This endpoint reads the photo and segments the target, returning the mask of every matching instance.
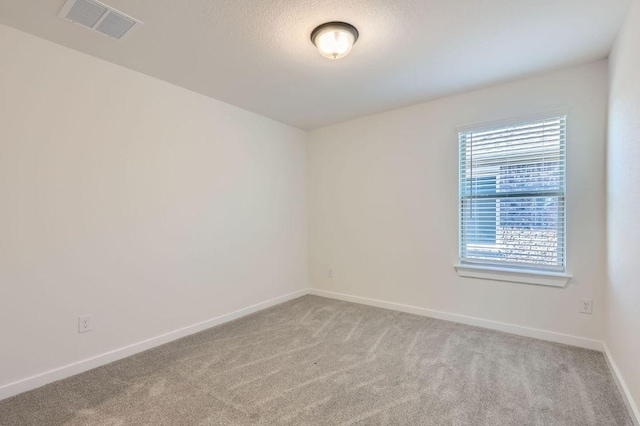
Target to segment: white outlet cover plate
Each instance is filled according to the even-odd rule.
[[[91,315],[84,315],[78,317],[78,332],[81,333],[87,332],[92,330],[92,319]]]
[[[593,306],[593,300],[589,299],[583,299],[581,302],[580,307],[580,311],[581,313],[592,314]]]

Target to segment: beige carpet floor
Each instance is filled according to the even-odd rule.
[[[0,402],[0,425],[400,425],[633,425],[601,353],[448,322],[313,296],[304,297],[41,388]]]

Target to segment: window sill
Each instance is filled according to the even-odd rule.
[[[456,264],[454,266],[459,276],[464,277],[529,284],[557,287],[565,287],[568,282],[572,277],[572,275],[565,273],[544,272],[532,271],[525,271],[514,269],[484,266],[465,264]]]

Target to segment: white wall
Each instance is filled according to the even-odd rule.
[[[608,255],[608,273],[607,296],[608,312],[605,329],[605,340],[636,405],[636,415],[640,420],[640,412],[637,407],[640,402],[640,282],[637,269],[640,259],[640,68],[640,1],[634,1],[622,30],[617,39],[610,61],[611,88],[610,92],[607,183]]]
[[[592,339],[601,339],[604,307],[603,296],[605,273],[605,149],[608,76],[606,60],[459,95],[356,120],[310,132],[310,270],[312,287],[320,289],[523,326]],[[568,122],[568,269],[574,276],[565,289],[458,277],[453,267],[457,260],[458,247],[457,126],[523,116],[560,108],[571,107]],[[594,299],[594,315],[580,314],[578,310],[581,298]],[[327,277],[330,267],[335,277]]]
[[[308,287],[307,260],[307,165],[306,136],[304,132],[206,97],[0,25],[0,387],[8,383]],[[94,331],[77,334],[77,315],[93,314]]]

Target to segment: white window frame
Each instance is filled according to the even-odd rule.
[[[564,270],[555,271],[544,269],[525,268],[494,265],[496,264],[478,262],[470,263],[458,261],[454,266],[459,276],[468,278],[472,278],[530,284],[558,287],[564,287],[573,276],[567,272],[567,209],[566,204],[567,200],[566,183],[568,179],[566,167],[567,159],[565,151],[565,169],[564,196],[565,202],[564,233]],[[533,121],[553,118],[562,116],[566,116],[567,124],[569,120],[569,110],[565,109],[550,111],[541,114],[522,116],[505,120],[461,126],[457,127],[457,136],[464,132],[475,131],[498,127],[517,125]],[[456,194],[459,215],[458,222],[459,227],[458,236],[458,245],[460,254],[462,241],[461,217],[462,211],[459,194]],[[568,136],[565,136],[565,150],[567,149]],[[460,170],[457,177],[460,178]],[[458,143],[459,149],[459,139],[456,139]]]

